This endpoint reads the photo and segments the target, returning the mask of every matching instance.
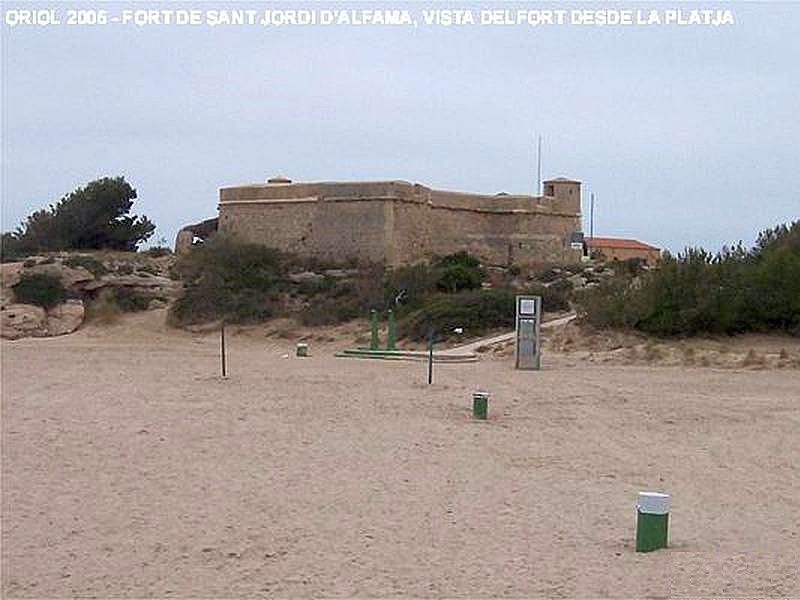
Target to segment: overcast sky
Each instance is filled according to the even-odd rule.
[[[543,178],[566,176],[584,181],[584,228],[588,233],[588,194],[596,193],[595,234],[638,238],[674,251],[693,244],[717,250],[723,243],[752,242],[758,230],[800,217],[800,2],[680,4],[683,9],[730,7],[737,22],[731,26],[550,26],[394,27],[364,26],[312,27],[46,26],[3,26],[3,103],[2,230],[13,229],[26,215],[99,176],[124,175],[140,193],[133,212],[150,216],[170,245],[179,226],[215,215],[219,187],[264,180],[277,172],[298,180],[403,179],[441,188],[480,192],[534,192],[536,187],[536,135],[543,135]],[[97,2],[83,6],[117,13],[126,8],[314,8],[361,9],[370,5],[344,2],[333,5],[186,2],[138,4]],[[669,8],[675,4],[515,4],[501,5],[513,8]],[[415,16],[436,4],[399,2],[388,6],[413,10]],[[63,19],[74,4],[41,3],[34,8],[55,8]],[[4,13],[31,4],[3,2]],[[490,4],[450,4],[479,11]]]

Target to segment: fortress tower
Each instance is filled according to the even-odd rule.
[[[544,181],[544,196],[554,198],[565,209],[574,211],[580,214],[581,200],[581,182],[561,177],[558,178]]]

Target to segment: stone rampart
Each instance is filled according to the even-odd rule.
[[[476,254],[486,264],[497,265],[576,262],[580,254],[569,247],[570,234],[581,230],[579,183],[563,180],[576,190],[549,196],[491,195],[433,190],[422,185],[401,181],[370,182],[258,184],[224,188],[220,191],[219,230],[245,241],[260,243],[301,255],[338,262],[382,263],[389,267],[409,264],[463,250]]]

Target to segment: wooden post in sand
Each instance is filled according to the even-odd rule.
[[[656,492],[640,492],[638,496],[637,513],[636,552],[647,552],[668,547],[668,524],[670,505],[670,495]]]
[[[435,330],[431,328],[428,335],[428,385],[431,385],[433,380],[433,349],[435,334]]]
[[[220,341],[221,361],[221,370],[222,376],[224,379],[227,375],[226,370],[226,357],[225,334],[225,327],[223,322],[220,329],[221,335]]]

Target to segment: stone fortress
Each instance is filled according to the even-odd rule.
[[[403,181],[294,183],[282,176],[264,182],[220,189],[219,218],[182,228],[176,241],[176,252],[185,249],[198,236],[203,238],[214,229],[243,241],[262,244],[299,255],[333,262],[376,263],[389,267],[412,264],[463,250],[475,255],[486,265],[504,266],[548,263],[563,264],[578,262],[581,256],[581,183],[564,177],[545,181],[543,195],[478,194],[437,190]]]

